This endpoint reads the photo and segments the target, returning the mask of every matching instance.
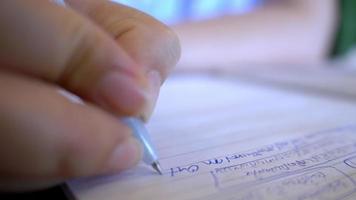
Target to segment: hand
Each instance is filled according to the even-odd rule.
[[[123,170],[135,164],[141,157],[141,147],[131,135],[129,128],[119,121],[120,116],[143,116],[147,119],[152,111],[161,84],[177,61],[180,53],[179,43],[174,33],[168,28],[152,18],[136,10],[104,0],[68,0],[66,8],[45,0],[3,0],[0,4],[0,161],[0,190],[5,191],[36,189],[46,187],[74,177],[87,176]],[[58,92],[59,88],[63,88],[81,97],[87,103],[83,104],[72,102]]]

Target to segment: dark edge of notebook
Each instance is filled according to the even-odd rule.
[[[77,199],[69,187],[66,183],[63,183],[61,186],[61,188],[63,192],[67,198],[69,200],[77,200]]]

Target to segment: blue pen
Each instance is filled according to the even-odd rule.
[[[162,175],[162,171],[160,165],[158,161],[158,157],[155,151],[152,146],[152,144],[149,137],[148,132],[146,128],[143,123],[143,121],[137,118],[129,117],[127,118],[123,118],[122,121],[128,125],[132,130],[134,137],[135,137],[142,143],[144,152],[143,155],[143,161],[147,164],[152,166],[158,173]]]

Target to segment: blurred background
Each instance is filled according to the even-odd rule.
[[[179,23],[187,21],[196,21],[210,19],[216,17],[222,16],[228,14],[242,14],[250,11],[258,5],[262,4],[262,0],[195,0],[155,0],[115,0],[115,2],[121,3],[140,10],[149,14],[153,16],[159,20],[169,25],[173,25]]]
[[[354,22],[355,18],[356,1],[351,0],[226,0],[115,0],[113,1],[136,8],[152,16],[172,27],[180,38],[182,46],[182,56],[178,66],[178,70],[223,70],[240,69],[249,66],[261,67],[268,65],[291,67],[299,66],[314,67],[324,66],[325,64],[340,65],[350,67],[355,67],[355,57],[354,44],[356,40],[356,26]]]

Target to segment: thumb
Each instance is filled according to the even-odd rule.
[[[82,104],[70,101],[58,92],[57,88],[34,79],[22,76],[4,73],[0,73],[0,90],[3,94],[0,99],[0,191],[16,191],[37,189],[58,183],[70,178],[117,172],[128,168],[136,164],[141,157],[141,146],[132,136],[130,129],[117,118],[89,104]]]
[[[5,0],[0,2],[0,42],[1,46],[0,53],[0,65],[10,70],[19,72],[57,84],[87,100],[94,102],[111,111],[122,114],[133,115],[139,114],[144,108],[147,97],[146,90],[146,81],[142,70],[111,37],[89,20],[72,10],[44,1],[29,0],[25,1],[19,0]]]

